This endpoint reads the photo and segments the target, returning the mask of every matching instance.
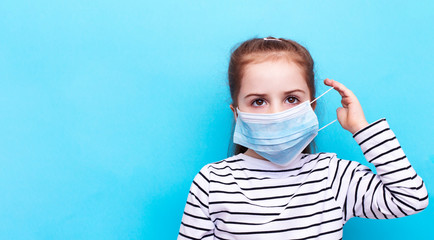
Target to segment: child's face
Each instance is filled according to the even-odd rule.
[[[275,113],[283,111],[298,105],[303,102],[311,99],[309,89],[301,70],[296,63],[287,61],[286,59],[280,59],[275,61],[267,61],[260,63],[247,65],[244,76],[241,81],[241,86],[238,98],[238,107],[241,112],[260,113]],[[236,118],[236,111],[231,104],[232,109]]]

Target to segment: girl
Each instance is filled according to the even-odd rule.
[[[312,153],[309,144],[318,132],[318,122],[314,110],[316,106],[313,61],[308,51],[302,46],[292,40],[268,37],[263,39],[255,38],[244,42],[231,54],[228,75],[235,125],[233,140],[236,144],[234,154],[226,159],[204,166],[193,180],[181,224],[178,239],[342,239],[344,224],[352,217],[383,219],[396,218],[418,213],[428,206],[428,195],[424,183],[411,166],[387,122],[384,118],[368,124],[356,96],[342,84],[328,78],[323,82],[337,91],[342,97],[342,107],[337,109],[337,118],[342,127],[352,133],[354,139],[360,146],[367,160],[375,165],[377,174],[358,162],[340,159],[333,153]]]

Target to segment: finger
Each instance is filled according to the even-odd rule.
[[[328,78],[327,77],[324,81],[324,84],[328,86],[332,86],[332,81]]]
[[[337,118],[342,127],[346,127],[347,116],[347,112],[344,107],[340,107],[336,109]]]
[[[326,79],[325,82],[326,85],[331,86],[336,90],[337,90],[342,97],[352,97],[354,95],[351,90],[350,90],[347,88],[341,83],[335,80],[330,79]]]
[[[355,96],[353,92],[346,87],[346,86],[339,82],[335,81],[338,86],[339,90],[340,91],[342,96],[349,97],[353,97]]]
[[[352,101],[348,98],[343,98],[341,101],[341,103],[342,107],[347,108],[355,101]]]
[[[333,80],[333,86],[339,93],[342,97],[347,97],[349,95],[347,90],[348,90],[344,85],[338,82]]]
[[[331,87],[335,88],[334,84],[334,80],[327,78],[324,80],[324,84]]]
[[[339,92],[339,87],[333,79],[326,78],[324,81],[324,84],[328,86],[332,87]]]

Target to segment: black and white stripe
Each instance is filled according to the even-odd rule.
[[[360,146],[367,160],[376,166],[377,174],[372,173],[370,169],[357,162],[340,159],[333,153],[303,154],[287,166],[283,167],[242,154],[236,155],[221,161],[204,166],[193,180],[182,220],[178,239],[341,239],[343,226],[351,217],[386,219],[407,216],[423,210],[428,205],[428,196],[424,183],[411,166],[385,119],[381,119],[354,134],[353,137]]]

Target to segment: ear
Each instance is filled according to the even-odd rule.
[[[233,105],[234,104],[230,104],[230,107],[233,112],[235,121],[236,121],[237,117],[237,112]]]
[[[317,102],[316,100],[314,103],[313,102],[311,106],[313,110],[315,110]]]

